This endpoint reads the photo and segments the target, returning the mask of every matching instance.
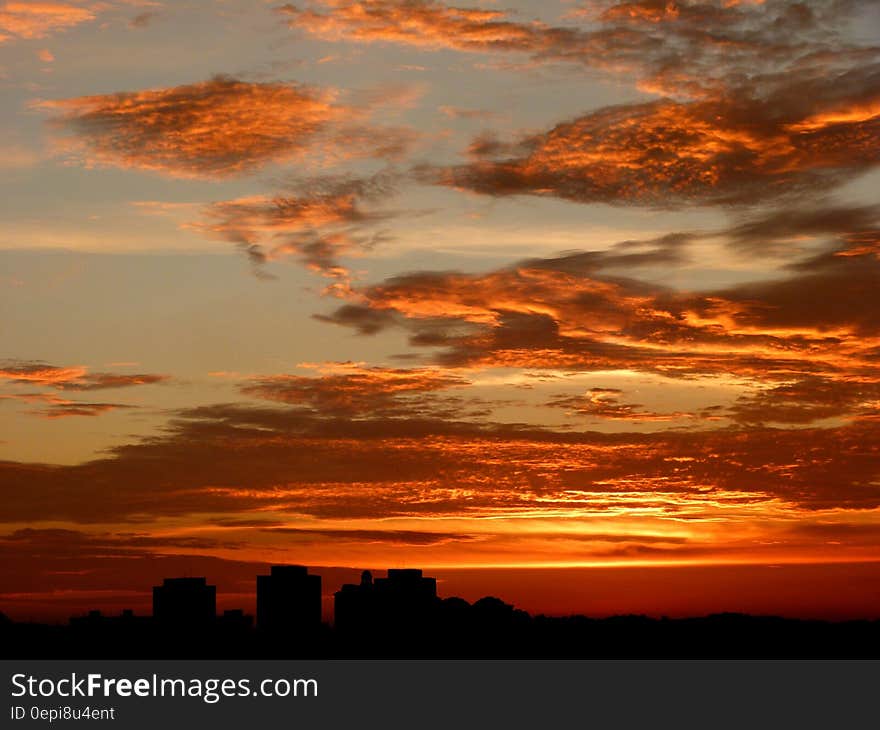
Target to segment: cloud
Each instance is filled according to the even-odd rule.
[[[861,352],[865,358],[876,345],[875,339],[880,331],[880,309],[871,295],[880,280],[880,261],[871,251],[858,255],[848,248],[843,248],[809,262],[802,262],[800,274],[762,283],[745,283],[716,293],[716,305],[708,304],[710,308],[730,307],[732,326],[758,331],[790,333],[796,343],[798,336],[811,332],[827,338],[824,351],[814,353],[815,357],[831,357],[837,344],[842,351]],[[697,312],[704,306],[693,298],[691,304]],[[870,357],[864,364],[869,367]]]
[[[349,304],[345,304],[336,309],[331,315],[316,314],[315,319],[325,322],[353,328],[361,335],[372,335],[394,326],[401,321],[392,311],[383,309],[374,309],[367,306]]]
[[[314,177],[303,181],[293,181],[275,196],[260,195],[213,203],[203,209],[203,219],[187,226],[196,231],[234,243],[248,254],[253,263],[259,265],[271,260],[291,255],[297,256],[310,268],[332,278],[348,281],[350,274],[337,260],[342,254],[363,252],[382,240],[382,233],[365,231],[368,227],[388,219],[393,213],[367,209],[364,205],[378,202],[394,193],[396,176],[388,171],[366,178],[339,176]]]
[[[471,163],[447,168],[422,168],[421,176],[426,181],[495,196],[522,195],[552,196],[581,203],[605,203],[670,208],[694,205],[754,204],[826,190],[878,164],[880,157],[871,142],[880,130],[880,116],[820,127],[808,132],[793,129],[783,116],[785,110],[771,100],[752,103],[740,98],[686,104],[669,100],[606,108],[558,125],[548,131],[508,143],[484,138],[470,146]]]
[[[88,417],[98,416],[104,413],[119,409],[126,409],[134,407],[125,404],[111,403],[82,402],[65,399],[50,394],[36,393],[26,393],[22,394],[0,394],[0,400],[16,400],[31,403],[40,403],[45,404],[44,408],[27,411],[28,414],[50,419],[81,416]]]
[[[263,563],[221,559],[204,553],[220,549],[235,550],[230,540],[217,540],[194,535],[155,536],[144,532],[137,533],[109,530],[90,532],[71,529],[45,529],[25,527],[0,536],[0,557],[6,566],[3,587],[0,597],[5,612],[17,620],[66,621],[68,617],[98,608],[114,613],[129,608],[142,615],[150,615],[150,588],[169,576],[199,574],[210,576],[212,584],[217,584],[221,602],[231,596],[237,601],[256,575],[267,567]]]
[[[327,161],[352,157],[397,155],[407,143],[398,133],[378,138],[356,120],[363,112],[337,104],[330,92],[291,83],[253,83],[219,75],[208,81],[169,88],[40,102],[38,107],[59,113],[52,124],[71,134],[72,153],[88,165],[107,165],[156,171],[176,177],[193,178],[229,177],[253,172],[270,163],[316,153]]]
[[[677,2],[665,0],[644,0],[640,2],[626,2],[611,4],[601,12],[600,19],[604,21],[620,21],[634,23],[655,23],[678,20],[681,15],[681,10]],[[735,0],[728,5],[736,5],[739,3]],[[686,4],[686,11],[690,9]]]
[[[792,382],[757,389],[754,393],[739,397],[731,408],[731,416],[735,421],[746,424],[808,424],[825,419],[849,416],[874,415],[880,412],[880,382],[849,380],[842,380],[813,376],[801,378]]]
[[[408,530],[369,530],[271,527],[263,529],[275,536],[280,536],[297,543],[306,543],[321,540],[327,540],[365,544],[385,544],[409,546],[429,546],[445,544],[452,542],[470,542],[476,538],[472,535],[461,533],[449,533]]]
[[[279,12],[285,15],[290,26],[303,29],[313,35],[330,40],[349,39],[368,42],[373,41],[390,42],[437,48],[448,47],[470,51],[514,50],[533,51],[540,42],[545,29],[537,25],[531,28],[527,25],[505,20],[505,12],[484,9],[451,7],[432,1],[398,2],[391,0],[366,0],[362,2],[333,1],[321,3],[329,12],[325,14],[311,8],[303,10],[289,4],[278,8]]]
[[[154,374],[124,374],[101,372],[91,373],[85,366],[55,366],[40,362],[7,361],[0,365],[0,382],[14,387],[27,386],[39,386],[51,388],[57,391],[77,393],[125,388],[144,385],[162,384],[170,380],[170,376]],[[73,400],[52,393],[19,391],[0,394],[0,400],[17,401],[42,405],[25,413],[47,419],[56,419],[70,417],[95,417],[115,410],[135,408],[130,405],[112,402],[89,402]]]
[[[720,234],[730,247],[750,255],[759,253],[790,250],[794,242],[811,237],[822,237],[831,242],[832,248],[820,257],[827,266],[835,256],[862,255],[869,252],[860,250],[880,232],[880,205],[833,205],[825,204],[808,208],[791,208],[767,212],[760,215],[742,220]],[[801,268],[815,265],[815,261],[806,265],[802,262],[794,266]]]
[[[64,403],[54,404],[41,411],[35,411],[33,415],[38,415],[44,418],[53,419],[71,417],[93,417],[108,412],[119,409],[131,408],[131,406],[122,404],[104,403],[91,403],[72,402]]]
[[[478,120],[486,120],[494,118],[497,114],[488,110],[474,109],[470,109],[459,107],[445,105],[438,107],[439,111],[448,117],[455,119]]]
[[[290,25],[323,39],[390,43],[473,52],[526,54],[532,62],[572,62],[633,78],[641,90],[662,97],[656,101],[595,109],[542,132],[507,140],[483,136],[472,143],[467,164],[441,167],[423,166],[421,180],[493,196],[524,195],[551,196],[577,202],[676,208],[691,205],[752,205],[824,192],[876,166],[880,160],[874,141],[880,128],[880,98],[876,92],[880,69],[880,47],[849,44],[838,31],[843,18],[853,18],[864,4],[847,0],[820,0],[809,5],[792,0],[769,3],[691,2],[599,2],[578,14],[587,17],[588,26],[550,26],[537,21],[520,22],[501,10],[450,7],[433,1],[327,0],[302,10],[285,5]]]
[[[96,18],[96,10],[91,7],[60,2],[20,1],[9,0],[0,4],[0,44],[11,39],[42,39]]]
[[[54,366],[39,362],[8,361],[5,365],[0,366],[0,381],[5,380],[13,384],[43,385],[65,391],[88,391],[156,384],[168,381],[171,376],[154,374],[122,374],[101,372],[91,373],[83,366]]]
[[[600,388],[592,388],[582,395],[561,395],[553,397],[548,404],[552,407],[564,408],[576,415],[587,416],[596,419],[622,420],[632,422],[664,422],[691,419],[701,417],[705,418],[720,419],[720,416],[714,415],[709,411],[699,414],[691,412],[678,412],[660,413],[646,410],[639,404],[620,403],[622,391],[618,389]]]
[[[136,29],[142,29],[151,25],[156,18],[160,16],[160,13],[153,11],[146,11],[139,14],[132,18],[129,24],[130,27]]]
[[[425,396],[434,392],[467,386],[469,381],[453,373],[437,369],[418,368],[410,369],[393,369],[341,363],[321,366],[322,374],[315,376],[277,375],[252,379],[241,388],[244,394],[295,405],[309,407],[319,414],[343,417],[383,416],[387,417],[436,415],[437,408],[463,416],[465,411],[449,407],[449,401]],[[456,406],[461,405],[459,401],[454,401]]]
[[[89,534],[75,530],[54,528],[47,529],[23,528],[1,537],[6,546],[17,544],[47,547],[63,546],[66,552],[82,549],[90,550],[112,549],[119,556],[146,548],[195,548],[217,547],[216,542],[196,537],[161,537],[153,536],[148,533],[133,533],[129,532]]]
[[[798,0],[778,0],[772,3],[695,2],[592,2],[589,7],[569,13],[568,20],[588,20],[585,28],[576,24],[553,26],[536,20],[520,20],[508,12],[493,9],[452,7],[432,0],[321,0],[301,9],[290,4],[279,8],[289,26],[326,40],[392,43],[428,49],[446,48],[465,52],[526,55],[531,63],[568,62],[636,77],[645,88],[675,89],[675,95],[703,96],[752,76],[795,69],[832,67],[861,53],[864,61],[873,51],[844,43],[836,31],[842,17],[849,17],[866,3],[849,0],[817,0],[809,6]]]
[[[462,367],[510,367],[582,371],[623,370],[682,378],[735,376],[762,383],[790,384],[815,377],[835,380],[845,389],[848,383],[868,383],[875,379],[880,332],[880,311],[872,294],[880,281],[875,209],[869,206],[771,212],[719,231],[675,234],[648,241],[624,241],[604,251],[580,252],[544,259],[533,259],[486,273],[414,272],[353,290],[352,302],[319,319],[352,328],[365,335],[395,328],[409,333],[411,346],[431,349],[434,363]],[[775,278],[701,291],[673,291],[635,276],[641,267],[680,265],[695,256],[694,244],[715,239],[751,256],[813,239],[812,252],[779,270]],[[851,417],[865,405],[852,402]]]
[[[449,419],[319,418],[295,408],[256,408],[230,405],[196,409],[181,414],[164,435],[115,449],[108,457],[69,467],[2,462],[0,472],[5,514],[9,521],[135,522],[184,517],[270,518],[286,514],[336,520],[410,518],[551,517],[576,510],[579,519],[624,517],[636,509],[642,516],[678,520],[732,517],[753,505],[757,515],[802,515],[803,511],[838,509],[870,510],[880,507],[876,483],[880,470],[874,449],[880,420],[862,420],[834,428],[719,430],[641,434],[568,433],[500,424],[455,422]]]

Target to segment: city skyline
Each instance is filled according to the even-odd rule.
[[[438,594],[437,579],[416,568],[388,569],[383,577],[364,569],[357,583],[346,583],[333,592],[333,615],[330,621],[321,620],[322,579],[305,565],[272,565],[267,575],[255,575],[256,617],[239,608],[217,610],[217,588],[204,577],[167,577],[152,589],[152,613],[143,616],[128,608],[113,616],[94,610],[70,618],[66,626],[13,621],[0,613],[0,638],[7,658],[26,654],[31,657],[222,658],[475,658],[866,658],[875,657],[880,646],[880,619],[848,621],[807,620],[729,612],[683,618],[631,614],[601,617],[578,614],[562,616],[533,615],[493,595],[472,601]]]
[[[877,618],[880,602],[880,169],[880,6],[867,0],[460,0],[312,0],[291,4],[246,0],[58,0],[34,3],[0,0],[0,196],[4,220],[0,254],[0,611],[17,619],[64,617],[87,607],[144,605],[143,587],[168,575],[213,575],[222,594],[244,593],[247,577],[286,562],[315,565],[327,586],[356,581],[355,566],[422,566],[453,594],[472,598],[480,586],[534,613],[697,615],[727,610],[801,617]]]

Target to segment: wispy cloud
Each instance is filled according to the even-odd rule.
[[[0,43],[14,39],[41,39],[94,19],[100,6],[96,3],[92,4],[73,4],[61,2],[23,1],[9,0],[0,4]]]
[[[322,274],[338,280],[343,291],[347,291],[350,274],[339,262],[339,256],[366,250],[381,239],[381,233],[369,228],[389,218],[392,212],[370,209],[370,204],[381,202],[394,193],[397,176],[390,172],[363,178],[344,176],[310,178],[292,182],[274,196],[258,195],[214,203],[204,208],[202,220],[188,225],[194,230],[235,244],[244,250],[254,264],[260,265],[270,260],[296,255],[310,268]]]
[[[90,372],[86,366],[55,366],[40,362],[7,361],[0,369],[0,379],[15,384],[43,385],[66,391],[87,391],[120,388],[161,383],[170,380],[169,375],[151,374],[124,374],[101,372]]]

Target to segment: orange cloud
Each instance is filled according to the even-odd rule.
[[[488,120],[498,115],[494,112],[478,109],[469,109],[458,107],[443,105],[438,108],[439,111],[448,117],[455,119],[480,120]]]
[[[641,90],[669,97],[655,102],[599,109],[541,133],[506,142],[490,138],[477,139],[469,150],[472,161],[461,166],[422,169],[423,180],[496,196],[522,194],[559,197],[575,201],[658,206],[753,204],[826,190],[878,165],[876,97],[878,49],[846,43],[836,32],[845,9],[840,3],[822,2],[812,5],[786,0],[777,3],[737,2],[690,3],[654,0],[593,3],[596,14],[588,28],[515,21],[503,11],[452,7],[430,0],[326,0],[302,10],[285,5],[290,25],[324,39],[382,42],[466,51],[527,54],[534,62],[572,62],[634,77]]]
[[[115,449],[108,457],[76,466],[0,463],[6,515],[9,521],[70,521],[82,523],[213,516],[244,516],[281,519],[290,514],[324,520],[350,521],[379,519],[468,520],[472,531],[492,534],[490,525],[469,520],[482,517],[534,520],[537,530],[546,519],[558,530],[566,520],[619,519],[624,533],[626,520],[640,516],[683,526],[710,518],[735,523],[800,516],[812,510],[878,510],[880,499],[873,484],[880,475],[876,446],[880,421],[866,420],[835,428],[783,429],[760,428],[637,434],[566,433],[518,425],[425,418],[316,416],[296,407],[258,408],[228,405],[195,409],[179,414],[164,435]]]
[[[838,380],[829,377],[807,376],[789,383],[756,389],[753,393],[739,397],[731,409],[734,420],[748,424],[804,424],[826,419],[851,415],[856,417],[876,415],[880,406],[880,381]]]
[[[661,413],[642,410],[643,406],[636,404],[620,403],[622,391],[618,389],[600,388],[591,388],[586,394],[573,396],[556,396],[547,404],[554,407],[564,408],[576,414],[600,419],[621,420],[632,422],[666,422],[700,417],[717,419],[721,416],[711,415],[711,410],[699,415],[691,412],[679,412]]]
[[[468,381],[452,373],[437,369],[394,369],[348,365],[318,376],[275,375],[254,379],[242,387],[242,393],[289,404],[309,406],[324,415],[373,416],[431,415],[436,417],[438,408],[444,413],[450,413],[449,402],[425,395],[438,391],[468,385]],[[462,408],[457,414],[464,416],[467,410]],[[456,400],[455,407],[463,405]]]
[[[0,43],[16,38],[25,39],[34,39],[45,38],[54,33],[66,30],[95,18],[95,10],[91,8],[59,2],[42,2],[38,0],[29,0],[25,2],[10,0],[0,5]]]
[[[877,239],[877,210],[870,206],[771,213],[714,233],[672,235],[652,241],[627,241],[601,252],[581,252],[550,259],[535,259],[489,273],[422,272],[403,275],[353,292],[352,301],[321,319],[371,334],[394,327],[409,332],[411,346],[431,349],[434,363],[463,367],[556,368],[581,371],[623,370],[682,378],[737,376],[759,385],[772,384],[777,390],[744,396],[733,409],[724,413],[676,413],[705,420],[721,415],[741,423],[806,423],[827,418],[863,418],[876,410],[876,349],[880,343],[880,316],[872,294],[880,281],[880,263],[871,242]],[[740,284],[723,290],[675,292],[624,274],[644,266],[674,266],[690,259],[693,243],[710,236],[751,254],[776,251],[801,236],[821,239],[823,251],[790,265],[774,279]],[[583,402],[565,398],[557,404],[601,416],[658,416],[600,394]]]
[[[446,46],[466,50],[533,50],[545,31],[538,23],[530,26],[505,20],[505,12],[480,9],[451,7],[430,0],[403,3],[392,0],[367,0],[352,2],[345,0],[329,0],[323,4],[330,12],[323,14],[311,9],[301,10],[292,5],[285,5],[278,10],[288,16],[290,26],[301,28],[312,34],[326,39],[335,40],[352,38],[361,41],[382,41],[432,47]]]
[[[70,417],[94,417],[114,410],[130,408],[133,407],[128,405],[111,403],[77,402],[70,401],[68,402],[56,403],[51,405],[45,409],[31,412],[34,415],[49,419],[54,419]]]
[[[301,155],[311,146],[320,143],[320,136],[329,126],[352,116],[352,110],[336,105],[331,94],[289,83],[250,83],[227,77],[215,77],[209,81],[172,88],[41,102],[40,107],[61,113],[54,123],[72,134],[81,147],[79,153],[87,164],[111,165],[157,171],[179,177],[229,176],[251,172],[269,163]],[[346,150],[346,154],[358,154],[357,150]],[[374,146],[364,154],[372,154]]]
[[[604,21],[615,21],[619,20],[630,21],[647,21],[653,23],[678,19],[680,12],[678,3],[673,0],[643,0],[639,2],[626,2],[613,5],[605,10],[600,17]]]
[[[60,367],[39,363],[12,363],[0,369],[0,378],[17,383],[32,383],[60,387],[73,382],[81,382],[88,372],[84,366]]]
[[[763,68],[769,73],[789,72],[813,65],[813,70],[835,65],[827,52],[831,44],[843,50],[853,50],[841,43],[834,30],[842,14],[853,8],[830,0],[822,0],[808,7],[798,0],[781,0],[770,5],[758,2],[680,2],[669,0],[598,1],[568,17],[589,16],[591,27],[551,26],[539,21],[517,20],[504,11],[449,6],[432,0],[319,0],[302,9],[289,4],[278,9],[287,16],[289,25],[326,40],[394,43],[427,48],[446,48],[469,52],[526,54],[534,63],[569,62],[637,76],[649,85],[659,85],[661,78],[676,77],[675,96],[700,96]],[[809,46],[820,52],[813,57],[803,51]]]
[[[359,229],[385,219],[392,214],[365,210],[364,203],[374,202],[392,194],[394,190],[394,177],[390,174],[379,174],[369,178],[331,177],[310,179],[294,186],[294,190],[273,196],[258,195],[214,203],[204,209],[204,219],[188,226],[195,230],[234,243],[244,250],[255,264],[289,255],[296,255],[302,258],[307,266],[325,275],[348,281],[348,271],[338,263],[338,257],[346,253],[365,249],[377,241],[376,235],[363,235]]]
[[[161,383],[169,380],[169,376],[153,374],[136,374],[90,373],[85,366],[60,367],[38,362],[22,363],[14,362],[0,368],[0,380],[5,380],[15,384],[34,384],[50,386],[60,390],[71,391],[86,391],[117,388]]]
[[[111,403],[79,402],[44,393],[21,393],[19,394],[0,394],[0,400],[15,400],[30,403],[39,403],[44,404],[44,408],[26,411],[27,414],[49,419],[53,419],[76,416],[83,416],[87,417],[96,416],[118,409],[126,409],[134,407],[125,404]]]
[[[825,111],[812,115],[801,121],[790,125],[790,129],[795,132],[812,132],[831,126],[839,124],[848,124],[868,122],[880,117],[880,99],[875,99],[864,102],[854,102],[844,106]]]
[[[671,101],[607,108],[559,125],[546,132],[509,143],[484,138],[475,141],[470,150],[473,162],[458,167],[422,170],[425,180],[494,196],[524,194],[559,197],[583,203],[636,204],[672,208],[690,204],[755,203],[827,188],[878,164],[880,156],[872,142],[878,122],[871,118],[840,121],[832,127],[820,126],[808,131],[768,119],[769,115],[784,111],[767,103],[729,102],[676,103]]]

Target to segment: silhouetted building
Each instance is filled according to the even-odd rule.
[[[188,578],[165,578],[162,585],[153,587],[153,615],[156,622],[164,627],[179,629],[195,629],[211,627],[216,619],[216,586],[208,585],[205,578]]]
[[[4,658],[28,659],[91,658],[343,658],[360,657],[593,659],[656,658],[796,659],[880,659],[880,620],[824,621],[724,613],[692,618],[673,619],[631,615],[594,618],[583,616],[532,616],[497,597],[487,596],[471,604],[459,597],[437,598],[436,581],[418,570],[389,570],[386,577],[374,580],[369,570],[362,573],[360,583],[344,585],[335,595],[336,632],[321,625],[321,579],[300,566],[274,566],[270,575],[258,577],[261,624],[287,633],[263,633],[251,631],[252,617],[239,610],[228,610],[216,617],[216,590],[202,578],[170,578],[154,588],[154,617],[138,616],[129,610],[110,616],[97,610],[71,618],[68,626],[12,621],[0,612],[0,643]]]
[[[348,634],[361,634],[374,628],[376,623],[374,585],[371,571],[364,570],[359,584],[345,584],[334,594],[334,626],[336,630]]]
[[[75,630],[120,632],[129,631],[145,631],[151,622],[148,616],[138,616],[130,609],[126,609],[116,616],[106,616],[99,610],[92,610],[84,615],[71,617],[69,621],[70,627]]]
[[[438,606],[436,579],[423,576],[420,569],[389,569],[386,577],[373,580],[369,571],[364,571],[360,584],[345,584],[335,595],[335,626],[339,631],[364,637],[371,633],[400,636],[425,627],[435,618]]]
[[[232,632],[248,632],[253,626],[253,616],[246,614],[240,609],[230,609],[224,611],[222,616],[218,617],[218,624],[223,631]]]
[[[377,578],[374,583],[377,595],[400,602],[415,603],[433,602],[437,595],[436,584],[436,579],[423,576],[422,569],[388,569],[386,578]]]
[[[265,631],[307,635],[320,629],[322,616],[321,589],[321,576],[309,574],[306,567],[295,565],[271,566],[270,575],[257,576],[257,625],[260,630]]]

